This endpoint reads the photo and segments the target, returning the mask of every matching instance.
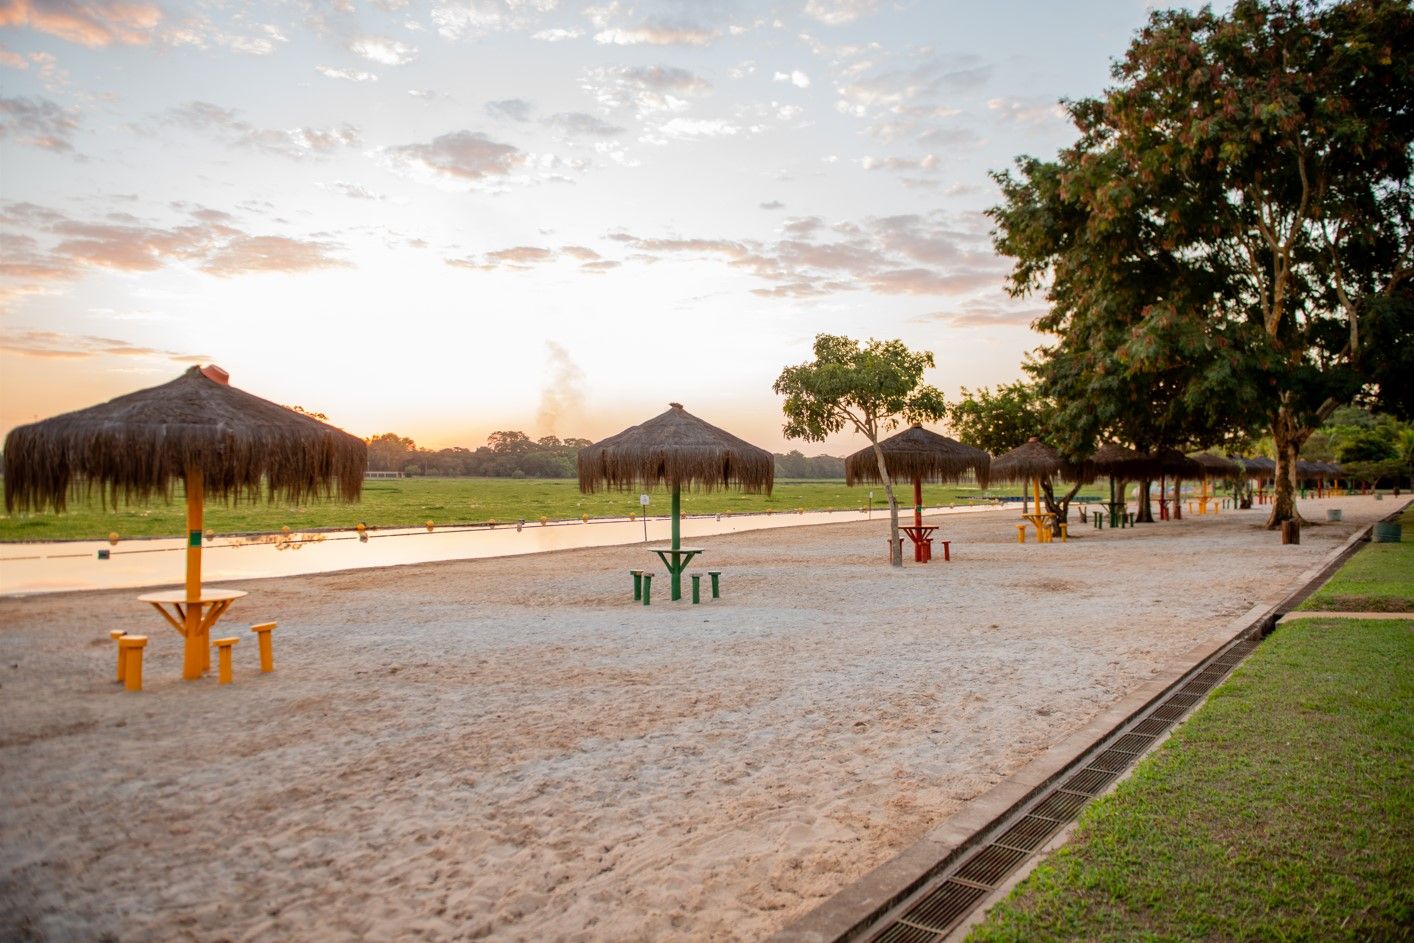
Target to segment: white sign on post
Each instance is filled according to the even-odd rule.
[[[646,494],[640,494],[640,505],[645,507],[649,505],[650,501],[650,495]]]
[[[649,505],[650,499],[650,495],[645,493],[640,495],[640,505],[645,508]],[[643,515],[644,540],[646,543],[648,539],[647,524],[647,516],[645,512]]]

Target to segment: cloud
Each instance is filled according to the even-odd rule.
[[[328,253],[336,247],[329,243],[318,241],[305,241],[279,236],[247,236],[241,235],[231,239],[211,252],[199,267],[205,273],[223,277],[254,273],[294,273],[336,267],[349,267],[349,263],[333,257]]]
[[[514,146],[494,141],[482,133],[463,130],[444,134],[425,144],[412,144],[390,147],[385,152],[397,162],[423,167],[436,174],[465,180],[478,181],[491,177],[504,176],[526,163],[527,155]]]
[[[829,225],[818,217],[791,218],[783,227],[784,238],[774,242],[688,237],[646,237],[620,232],[608,237],[638,252],[632,259],[649,263],[672,257],[715,259],[731,267],[776,284],[752,290],[762,297],[806,298],[864,289],[887,295],[960,295],[1001,286],[1009,267],[991,251],[988,222],[978,214],[951,215],[936,211]]]
[[[880,157],[867,156],[861,159],[860,164],[864,170],[913,171],[931,172],[937,169],[938,163],[937,157],[931,153],[920,158]]]
[[[773,80],[777,82],[787,82],[799,88],[808,88],[811,84],[809,76],[801,70],[793,70],[789,73],[783,72],[774,72]]]
[[[508,270],[513,271],[529,271],[537,266],[564,260],[573,260],[581,263],[577,268],[583,272],[595,274],[620,266],[620,262],[603,258],[593,249],[579,245],[565,245],[556,250],[552,248],[522,245],[488,252],[479,258],[473,257],[446,259],[446,264],[454,267],[480,271]]]
[[[687,107],[687,98],[705,94],[711,90],[711,84],[696,74],[681,68],[664,66],[622,66],[591,69],[582,78],[580,86],[602,106],[609,109],[632,108],[641,115],[661,111],[678,111]]]
[[[960,327],[992,327],[1005,326],[1028,327],[1048,311],[1044,308],[1010,306],[980,299],[966,302],[954,310],[939,310],[919,315],[909,319],[913,323],[926,323],[945,322]]]
[[[620,136],[627,130],[620,126],[610,124],[590,114],[580,112],[555,114],[543,120],[545,124],[559,129],[570,135],[605,139]]]
[[[803,11],[805,15],[826,25],[835,26],[847,24],[876,11],[880,4],[880,0],[809,0]]]
[[[0,4],[0,27],[27,27],[79,45],[95,48],[114,44],[143,45],[151,42],[163,17],[162,10],[154,4],[124,0],[3,0]]]
[[[404,65],[414,60],[417,55],[417,49],[399,41],[377,36],[366,36],[352,40],[349,45],[351,51],[367,60],[385,65]]]
[[[43,98],[0,98],[0,139],[14,137],[23,143],[55,152],[73,152],[72,135],[79,125],[75,110],[62,108],[54,102]]]
[[[776,200],[759,203],[759,208],[766,210],[777,210],[785,208],[785,204]]]
[[[604,45],[705,46],[714,41],[719,35],[716,31],[697,26],[645,23],[626,28],[617,27],[601,30],[594,35],[595,42]]]
[[[327,128],[261,129],[242,119],[238,111],[206,102],[194,101],[172,109],[163,117],[166,123],[196,131],[213,133],[217,138],[232,146],[248,148],[295,159],[330,153],[341,148],[355,146],[360,142],[360,130],[348,124]]]
[[[687,140],[694,139],[738,136],[744,133],[757,133],[763,129],[758,126],[742,126],[720,119],[697,119],[681,117],[674,117],[658,127],[657,131],[662,137]]]
[[[78,335],[47,331],[7,331],[0,334],[0,351],[23,356],[50,359],[87,359],[102,355],[157,358],[184,363],[204,362],[211,360],[207,354],[195,354],[135,345],[123,340],[89,335]]]
[[[868,132],[877,139],[885,141],[911,139],[926,146],[962,145],[978,140],[973,132],[952,130],[940,125],[939,121],[956,116],[960,111],[946,99],[957,93],[974,89],[991,79],[993,68],[974,56],[942,57],[931,55],[913,67],[878,69],[868,62],[849,72],[836,86],[838,111],[855,117],[872,119]]]
[[[539,31],[533,34],[531,38],[546,42],[558,42],[580,38],[583,34],[583,30],[554,28]]]
[[[582,246],[570,245],[562,247],[561,251],[565,254],[582,261],[593,261],[601,259],[599,253],[592,249]]]
[[[1034,100],[1027,101],[1011,98],[992,98],[987,101],[987,108],[1005,123],[1021,126],[1033,126],[1068,120],[1068,115],[1062,106],[1054,101]]]
[[[554,251],[545,248],[526,246],[520,246],[486,253],[486,259],[493,263],[513,263],[524,264],[548,261],[554,258]]]
[[[487,102],[484,107],[487,114],[493,117],[507,118],[517,122],[524,122],[528,120],[532,107],[528,101],[519,98]]]
[[[374,82],[378,80],[378,76],[372,73],[350,69],[339,69],[317,64],[316,71],[328,78],[359,82]]]
[[[552,11],[557,5],[557,0],[455,0],[438,4],[432,9],[431,18],[439,34],[448,39],[473,39],[500,32],[524,30],[533,25],[542,14]]]
[[[319,184],[320,187],[355,199],[374,200],[381,200],[385,198],[382,194],[374,193],[361,185],[340,181],[327,184]]]
[[[7,203],[0,207],[0,222],[5,228],[0,276],[10,290],[32,291],[49,282],[78,280],[91,268],[131,273],[153,271],[176,264],[187,264],[211,275],[224,276],[268,272],[295,273],[349,265],[335,254],[343,247],[326,239],[307,239],[246,232],[229,213],[204,207],[187,208],[185,221],[175,226],[158,226],[125,213],[111,213],[98,220],[78,219],[49,208],[27,203]]]

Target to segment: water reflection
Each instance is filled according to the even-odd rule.
[[[208,537],[203,555],[203,573],[206,583],[460,559],[516,555],[575,548],[669,541],[671,523],[664,518],[535,523],[528,526],[525,521],[489,526],[356,530],[322,533],[283,533],[238,537]],[[184,540],[176,538],[122,541],[113,546],[108,540],[0,545],[0,595],[177,584],[182,579]],[[682,522],[682,537],[689,538],[774,528],[866,520],[864,512],[838,511],[690,517]],[[992,506],[926,509],[929,515],[993,510]],[[871,518],[882,525],[886,517],[876,512]],[[108,551],[108,559],[99,559],[99,550]]]

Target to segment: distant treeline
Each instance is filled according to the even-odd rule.
[[[369,471],[399,472],[408,476],[459,477],[574,478],[577,474],[576,456],[579,449],[592,444],[589,439],[548,436],[533,440],[521,431],[496,431],[489,436],[486,445],[475,448],[455,447],[434,450],[417,447],[413,440],[391,432],[368,439]],[[793,449],[790,453],[775,454],[776,475],[781,478],[818,479],[840,479],[844,477],[843,458],[827,455],[807,456]]]

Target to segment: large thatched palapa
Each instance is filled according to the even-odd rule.
[[[1077,463],[1063,460],[1053,447],[1040,442],[1034,435],[1024,444],[992,460],[990,474],[993,481],[1024,481],[1049,477],[1057,477],[1086,484],[1094,478],[1093,468],[1086,462]]]
[[[367,459],[366,445],[358,438],[326,424],[213,379],[194,366],[173,381],[113,399],[109,402],[12,429],[5,441],[5,505],[8,512],[53,508],[62,512],[73,493],[101,489],[105,503],[148,500],[155,493],[169,499],[173,481],[184,480],[193,469],[201,474],[205,494],[220,498],[278,496],[296,503],[331,492],[348,501],[360,496]],[[208,373],[223,379],[224,370],[206,368]]]
[[[1090,458],[1089,462],[1095,473],[1126,480],[1142,480],[1162,473],[1159,461],[1155,457],[1115,443],[1101,445]]]
[[[1242,466],[1237,462],[1215,454],[1203,452],[1191,456],[1201,469],[1202,476],[1207,479],[1236,477],[1242,473]]]
[[[99,489],[106,503],[150,498],[155,492],[170,500],[173,480],[184,481],[187,519],[186,577],[184,591],[172,601],[181,619],[166,616],[185,637],[183,678],[197,679],[210,667],[209,630],[230,600],[214,601],[202,592],[201,560],[204,501],[208,493],[224,499],[281,496],[295,502],[333,493],[348,501],[360,497],[367,460],[367,446],[357,438],[317,420],[229,386],[226,372],[214,366],[191,368],[171,382],[116,398],[106,403],[14,429],[5,440],[5,504],[8,511],[65,507],[72,492]],[[162,603],[149,599],[165,615]]]
[[[771,493],[774,479],[774,460],[771,454],[686,412],[680,403],[671,403],[669,411],[580,450],[577,457],[579,484],[585,494],[607,488],[623,490],[660,485],[710,491],[720,487],[734,487],[748,493]]]
[[[989,484],[991,458],[986,452],[915,425],[882,441],[878,444],[884,456],[885,467],[891,480],[942,483],[956,483],[970,473],[974,475],[980,488]],[[849,455],[845,460],[846,485],[853,486],[861,481],[881,482],[878,465],[873,447],[869,446]]]
[[[774,481],[774,457],[767,451],[750,444],[686,412],[680,403],[670,403],[669,411],[578,451],[577,462],[581,492],[592,493],[602,488],[625,490],[662,484],[671,489],[671,546],[662,556],[670,571],[672,600],[681,599],[681,574],[692,554],[680,549],[680,492],[684,488],[710,491],[720,487],[733,487],[749,493],[771,493]]]

